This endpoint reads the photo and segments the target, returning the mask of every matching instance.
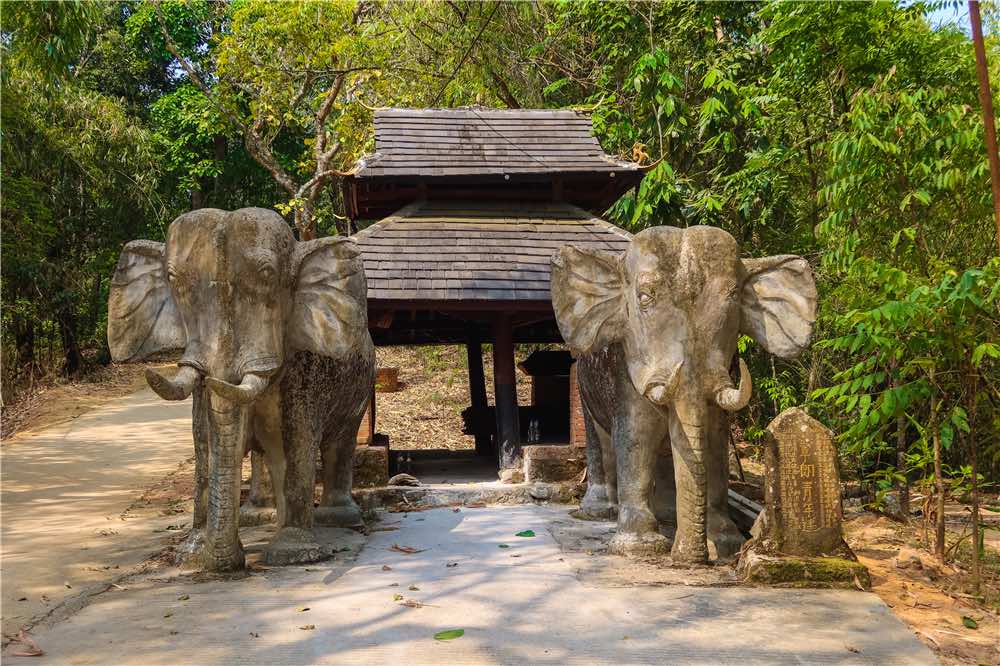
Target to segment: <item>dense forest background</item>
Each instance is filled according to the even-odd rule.
[[[305,237],[351,232],[339,196],[338,175],[373,146],[372,108],[382,106],[577,108],[592,112],[597,135],[607,152],[654,165],[640,188],[609,209],[606,218],[632,231],[659,224],[722,226],[753,255],[792,253],[809,257],[820,283],[821,309],[812,352],[792,363],[773,359],[748,343],[740,349],[753,366],[756,398],[740,420],[744,437],[753,442],[778,410],[802,403],[840,434],[845,469],[870,482],[877,498],[905,480],[919,485],[946,478],[953,494],[968,488],[975,458],[986,479],[1000,479],[1000,269],[972,41],[959,27],[932,25],[928,13],[958,3],[766,2],[713,3],[587,2],[286,2],[190,0],[182,2],[5,2],[1,8],[3,205],[2,256],[3,399],[8,404],[46,375],[78,375],[108,361],[105,333],[109,281],[122,244],[134,238],[161,239],[171,218],[193,207],[273,206]],[[985,3],[987,50],[994,90],[1000,86],[997,5]]]

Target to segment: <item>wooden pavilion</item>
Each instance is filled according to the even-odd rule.
[[[356,234],[367,275],[370,332],[376,345],[467,344],[471,411],[478,415],[488,412],[481,348],[484,341],[494,344],[495,429],[473,424],[478,454],[494,454],[490,434],[494,434],[501,475],[521,464],[521,431],[515,383],[514,345],[520,343],[562,343],[551,306],[549,260],[554,251],[566,244],[621,252],[631,235],[597,217],[630,188],[637,186],[644,172],[637,164],[619,161],[605,154],[593,135],[590,116],[573,111],[453,109],[387,109],[375,111],[375,153],[361,159],[351,176],[344,179],[344,197],[352,220],[379,220]]]

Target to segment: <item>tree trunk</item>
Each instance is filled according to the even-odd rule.
[[[969,381],[968,404],[969,431],[968,436],[972,481],[971,485],[972,505],[972,559],[971,566],[973,593],[980,594],[981,578],[980,545],[980,502],[978,482],[978,444],[976,440],[975,426],[977,409],[978,375],[973,375],[970,367]]]
[[[63,371],[66,376],[74,376],[78,374],[83,364],[82,356],[77,339],[75,314],[69,308],[64,308],[59,315],[60,335],[64,353],[64,364]]]
[[[905,523],[909,523],[910,511],[910,487],[906,459],[908,448],[906,439],[907,423],[905,415],[901,413],[896,419],[896,466],[901,478],[897,483],[897,490],[900,509],[900,519]],[[897,373],[896,363],[893,363],[891,388],[895,389],[899,387],[900,381]]]
[[[942,473],[941,444],[937,421],[938,399],[934,398],[932,405],[932,416],[934,464],[936,501],[935,532],[935,552],[942,564],[945,560],[945,521],[944,517],[945,499],[944,483]]]

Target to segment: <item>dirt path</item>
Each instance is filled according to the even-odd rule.
[[[190,426],[190,402],[165,403],[147,389],[117,399],[72,420],[32,433],[23,433],[2,447],[2,593],[2,630],[5,638],[66,602],[107,587],[108,581],[156,552],[174,532],[168,528],[186,526],[187,516],[174,513],[184,508],[158,507],[151,512],[140,499],[146,489],[173,473],[193,454]]]
[[[572,522],[564,507],[525,505],[451,508],[389,515],[357,555],[358,540],[352,534],[334,560],[300,567],[255,568],[244,578],[196,577],[163,570],[94,599],[94,603],[62,623],[37,628],[34,636],[51,661],[78,664],[378,664],[755,664],[932,665],[937,660],[875,595],[849,590],[790,590],[621,582],[630,561],[598,552],[569,549],[555,534]],[[434,640],[438,632],[461,629],[464,634],[452,640]],[[618,568],[618,576],[598,576],[600,568]],[[402,553],[396,544],[417,550]]]

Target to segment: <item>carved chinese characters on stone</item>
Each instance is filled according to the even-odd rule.
[[[767,530],[764,540],[770,550],[790,555],[815,556],[835,554],[843,550],[841,494],[836,450],[832,433],[820,423],[797,407],[783,412],[771,422],[767,430],[765,457],[767,481],[765,492],[766,505],[769,516]]]

